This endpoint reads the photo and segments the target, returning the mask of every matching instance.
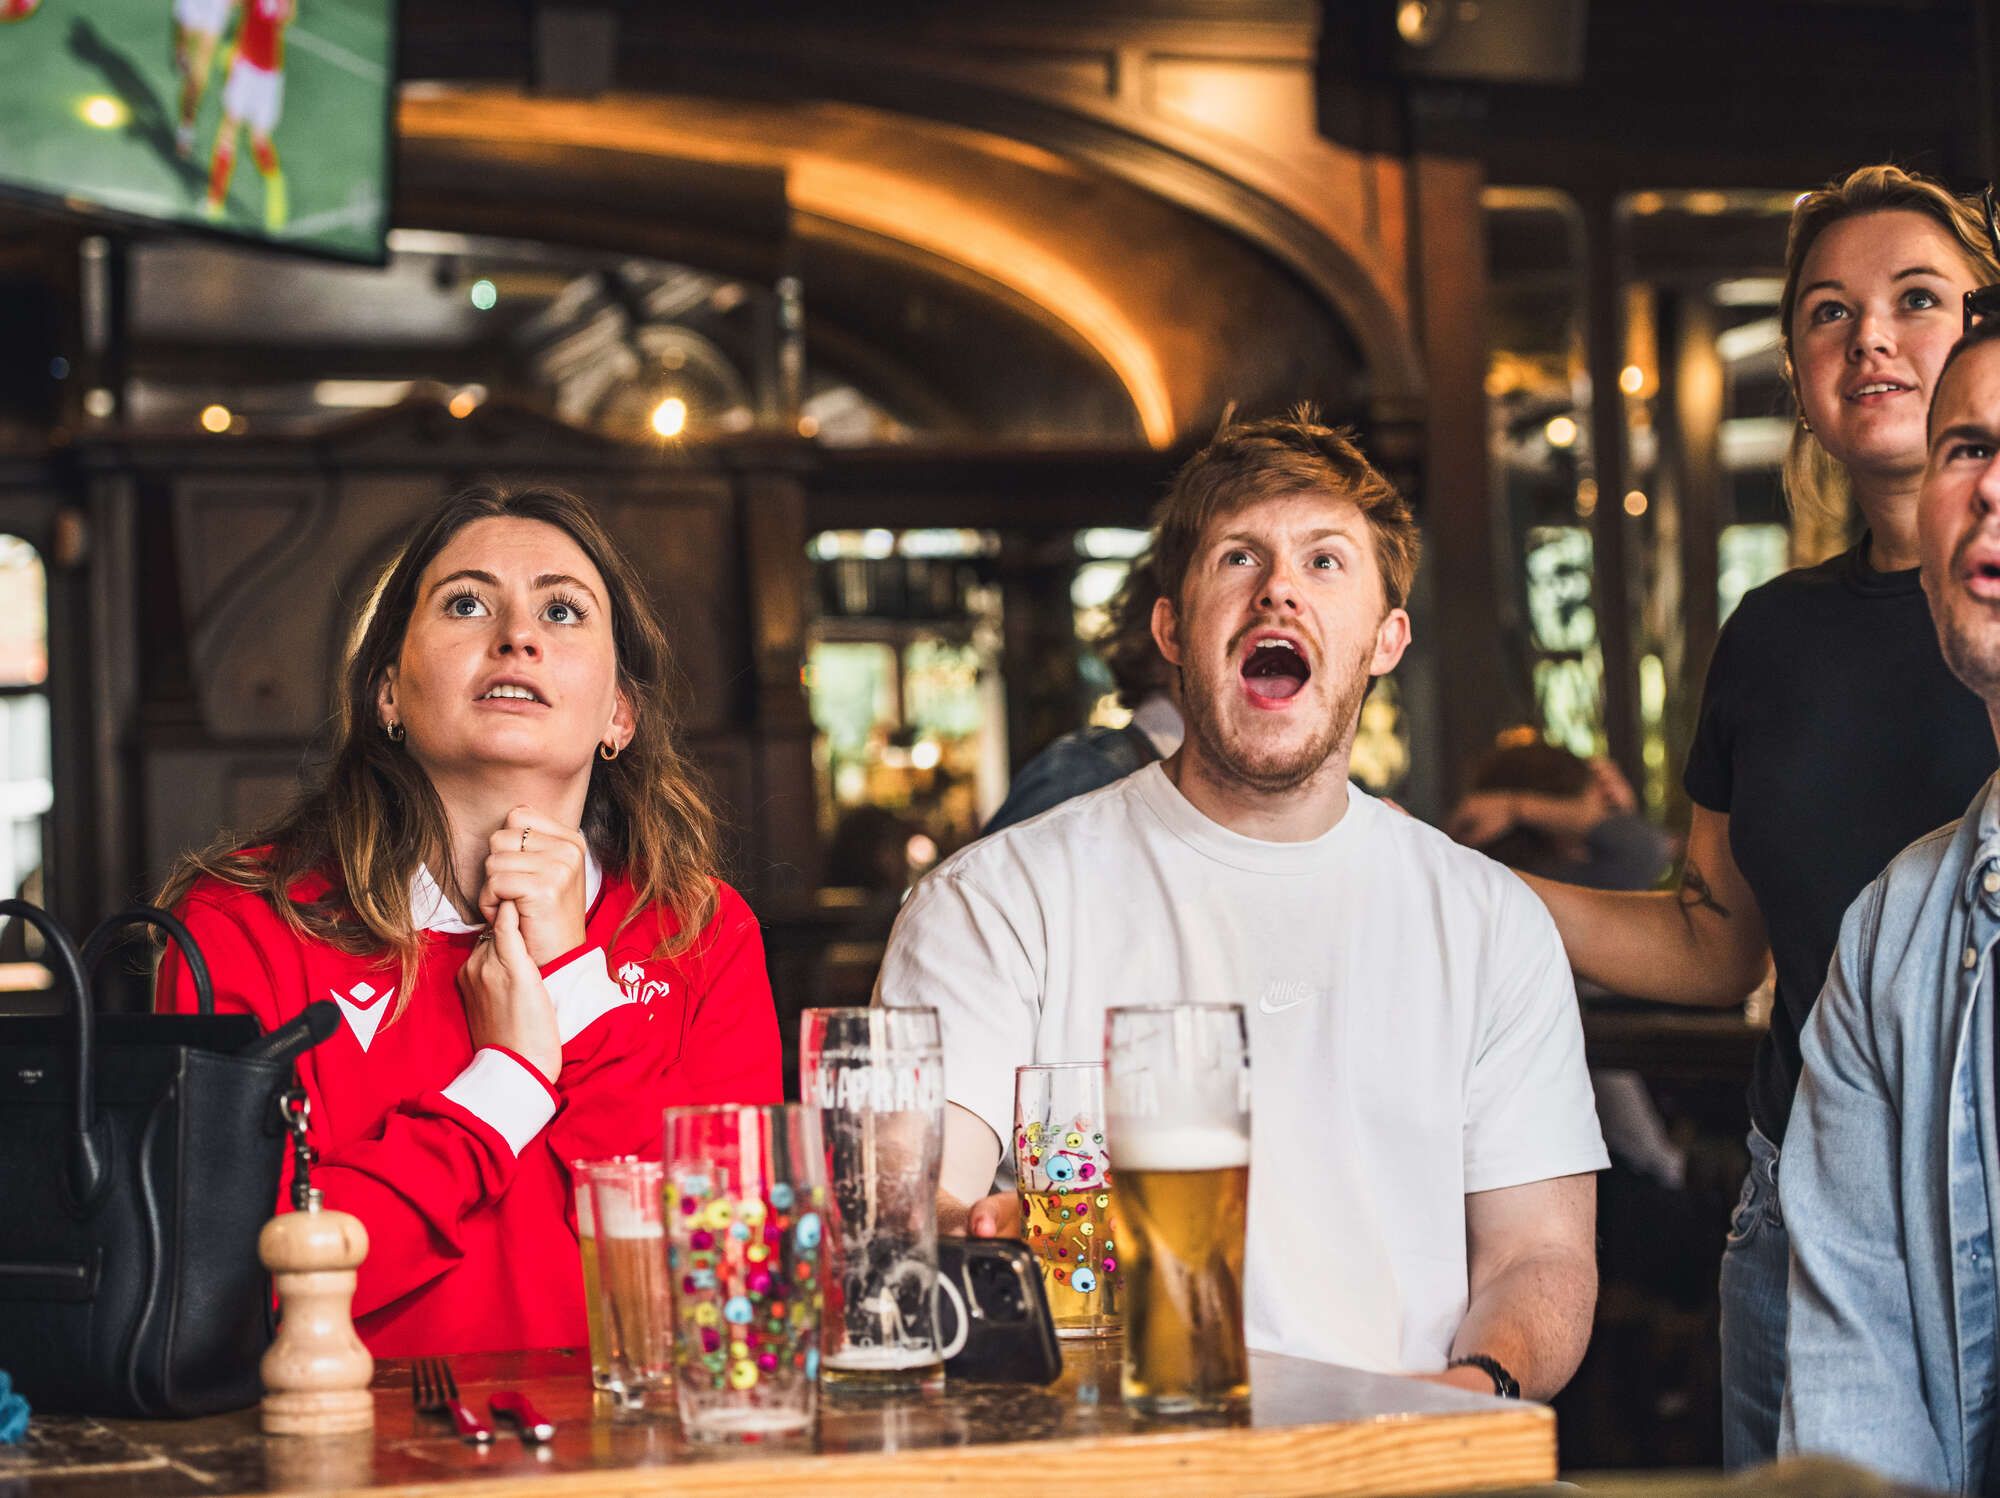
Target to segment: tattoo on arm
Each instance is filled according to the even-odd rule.
[[[1677,893],[1678,905],[1683,919],[1692,931],[1694,912],[1699,909],[1712,910],[1726,920],[1731,916],[1730,910],[1719,902],[1697,864],[1690,860],[1685,866],[1681,886]]]

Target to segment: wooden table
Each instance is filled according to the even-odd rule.
[[[1141,1426],[1123,1410],[1118,1391],[1118,1343],[1068,1343],[1064,1377],[1050,1388],[953,1384],[941,1393],[868,1402],[823,1396],[815,1433],[738,1448],[690,1447],[670,1413],[616,1411],[590,1390],[585,1358],[566,1352],[465,1356],[452,1360],[464,1394],[483,1413],[487,1394],[503,1386],[526,1390],[559,1430],[550,1445],[533,1449],[509,1433],[481,1452],[411,1411],[408,1364],[385,1364],[377,1371],[377,1426],[372,1435],[316,1441],[259,1436],[254,1411],[179,1423],[36,1416],[27,1445],[0,1449],[0,1498],[231,1498],[235,1495],[304,1492],[390,1498],[630,1498],[663,1493],[863,1495],[1075,1494],[1077,1498],[1170,1498],[1174,1495],[1385,1495],[1487,1491],[1551,1481],[1556,1471],[1555,1419],[1548,1408],[1268,1354],[1251,1354],[1252,1402],[1247,1419]]]

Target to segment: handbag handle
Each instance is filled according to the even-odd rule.
[[[88,935],[82,949],[80,960],[84,974],[93,981],[98,966],[107,950],[119,940],[124,932],[135,926],[152,925],[164,931],[178,946],[196,991],[199,1013],[206,1016],[214,1013],[212,985],[206,961],[190,932],[176,917],[155,906],[139,903],[103,920]]]
[[[58,976],[69,987],[73,1043],[71,1047],[73,1124],[66,1163],[72,1203],[82,1208],[92,1201],[109,1177],[108,1147],[98,1134],[94,1087],[94,1017],[86,978],[76,947],[67,932],[44,910],[18,898],[0,899],[0,918],[11,917],[25,921],[41,934]]]

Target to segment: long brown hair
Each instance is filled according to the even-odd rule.
[[[445,809],[426,773],[377,723],[378,698],[386,672],[399,656],[426,567],[461,529],[479,520],[502,517],[540,521],[565,533],[590,558],[606,584],[619,684],[634,711],[634,737],[614,761],[594,760],[581,829],[600,864],[629,876],[637,895],[626,923],[644,906],[663,901],[677,918],[678,930],[661,948],[664,955],[683,951],[707,924],[715,909],[716,823],[695,773],[678,749],[669,699],[672,668],[663,631],[637,573],[582,500],[552,486],[511,490],[477,484],[450,496],[419,522],[362,611],[341,675],[335,747],[324,775],[277,817],[246,840],[230,836],[181,860],[166,883],[160,903],[174,908],[203,875],[259,893],[299,936],[318,939],[348,953],[394,955],[400,966],[398,994],[389,1018],[399,1015],[413,990],[423,945],[413,925],[408,892],[418,866],[430,867],[450,895],[464,895],[456,888]],[[293,887],[312,874],[330,881],[325,894],[296,899]]]
[[[1785,374],[1797,414],[1783,468],[1783,489],[1795,512],[1822,519],[1845,513],[1850,481],[1845,466],[1825,450],[1804,423],[1793,358],[1793,324],[1805,262],[1820,233],[1845,218],[1881,211],[1907,210],[1932,218],[1953,240],[1981,283],[2000,282],[2000,263],[1988,239],[1983,214],[1975,199],[1958,197],[1940,182],[1885,162],[1858,167],[1843,178],[1801,196],[1794,205],[1787,237],[1786,269],[1779,311]]]

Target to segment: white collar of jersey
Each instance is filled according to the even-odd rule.
[[[427,867],[420,864],[411,880],[410,905],[413,927],[418,930],[442,934],[461,934],[483,930],[485,925],[463,921]],[[602,868],[592,852],[586,847],[585,892],[586,914],[594,906],[603,881]]]

